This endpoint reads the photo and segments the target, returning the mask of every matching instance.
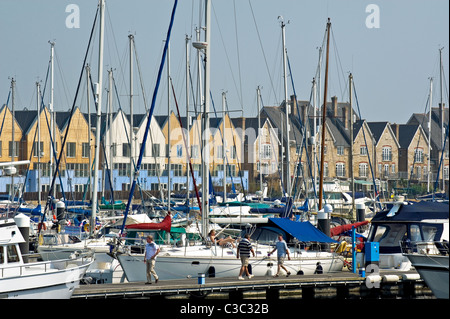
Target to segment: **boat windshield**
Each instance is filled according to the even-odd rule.
[[[413,242],[426,241],[434,241],[439,240],[440,234],[442,234],[443,228],[442,224],[417,224],[413,223],[409,224],[397,223],[386,223],[382,224],[378,224],[373,228],[369,237],[369,241],[374,242],[380,242],[380,253],[389,253],[400,252],[400,243],[407,241]]]

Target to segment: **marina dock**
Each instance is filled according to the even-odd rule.
[[[325,298],[354,299],[374,298],[379,299],[414,299],[418,297],[425,298],[434,298],[430,290],[416,272],[382,272],[367,282],[365,278],[348,271],[344,271],[340,273],[315,275],[293,275],[289,277],[255,277],[251,279],[239,280],[235,277],[221,278],[206,278],[205,284],[198,284],[197,278],[161,281],[149,285],[142,282],[106,284],[81,285],[73,292],[72,299],[140,298],[161,299],[206,299],[210,298],[221,299],[269,299],[273,300],[294,298],[309,299]]]

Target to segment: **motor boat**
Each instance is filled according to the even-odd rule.
[[[420,242],[410,243],[402,246],[403,253],[409,260],[414,268],[415,268],[427,285],[432,291],[436,298],[441,299],[449,299],[449,249],[448,242]]]
[[[402,245],[408,245],[408,243],[426,241],[449,241],[449,203],[422,201],[419,202],[397,202],[390,208],[377,213],[371,220],[371,224],[367,241],[370,242],[379,242],[379,263],[378,267],[381,269],[395,269],[405,271],[411,270],[411,261],[402,252]],[[365,252],[357,253],[356,260],[360,268],[365,266]]]
[[[24,229],[29,228],[29,218],[27,226],[27,217],[20,213],[15,219],[4,215],[0,217],[0,298],[13,299],[17,298],[26,299],[69,299],[72,295],[74,290],[79,284],[86,271],[93,261],[92,255],[79,255],[73,254],[69,259],[60,259],[48,261],[41,261],[34,255],[22,254],[22,252],[28,245],[21,231],[16,223],[22,224],[20,228]]]

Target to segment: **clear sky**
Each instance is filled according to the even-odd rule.
[[[405,123],[412,113],[424,112],[429,90],[429,78],[434,77],[433,106],[439,102],[439,49],[443,48],[442,53],[446,80],[448,76],[449,56],[449,0],[306,0],[212,0],[211,49],[211,91],[216,108],[220,110],[222,92],[227,92],[228,109],[243,111],[245,116],[256,116],[256,87],[261,86],[264,105],[277,105],[284,99],[280,15],[286,23],[286,45],[291,66],[295,90],[299,99],[309,100],[319,58],[319,48],[323,43],[327,19],[331,18],[330,64],[328,97],[337,96],[339,101],[348,101],[348,73],[353,74],[361,116],[370,121],[389,121],[393,123]],[[97,5],[97,0],[0,0],[0,103],[6,103],[12,77],[16,80],[16,109],[36,109],[36,81],[45,81],[50,54],[50,41],[55,41],[55,109],[68,110],[72,105]],[[125,112],[129,112],[128,34],[134,34],[144,87],[148,101],[152,95],[173,4],[170,0],[106,0],[104,72],[104,89],[107,85],[107,69],[113,68],[121,106]],[[185,35],[195,38],[195,28],[199,26],[199,0],[179,0],[171,42],[171,73],[181,111],[185,115]],[[137,67],[134,72],[135,112],[145,112]],[[155,114],[167,113],[167,82],[164,78],[158,97]],[[97,67],[98,28],[88,60],[92,67],[92,78],[98,80]],[[83,111],[87,111],[84,84],[76,103]],[[444,81],[444,101],[448,106],[447,85]],[[192,60],[191,73],[196,78],[196,64]],[[288,95],[293,94],[294,90],[289,77]],[[191,60],[195,58],[196,50],[190,46]],[[44,101],[49,102],[48,85]],[[115,101],[114,109],[119,108],[119,102]],[[237,116],[242,113],[234,112],[230,116]],[[79,15],[72,8],[76,5]]]

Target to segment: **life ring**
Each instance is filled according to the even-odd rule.
[[[89,232],[90,230],[90,225],[87,223],[85,223],[83,229],[84,227],[84,231],[86,232]]]

